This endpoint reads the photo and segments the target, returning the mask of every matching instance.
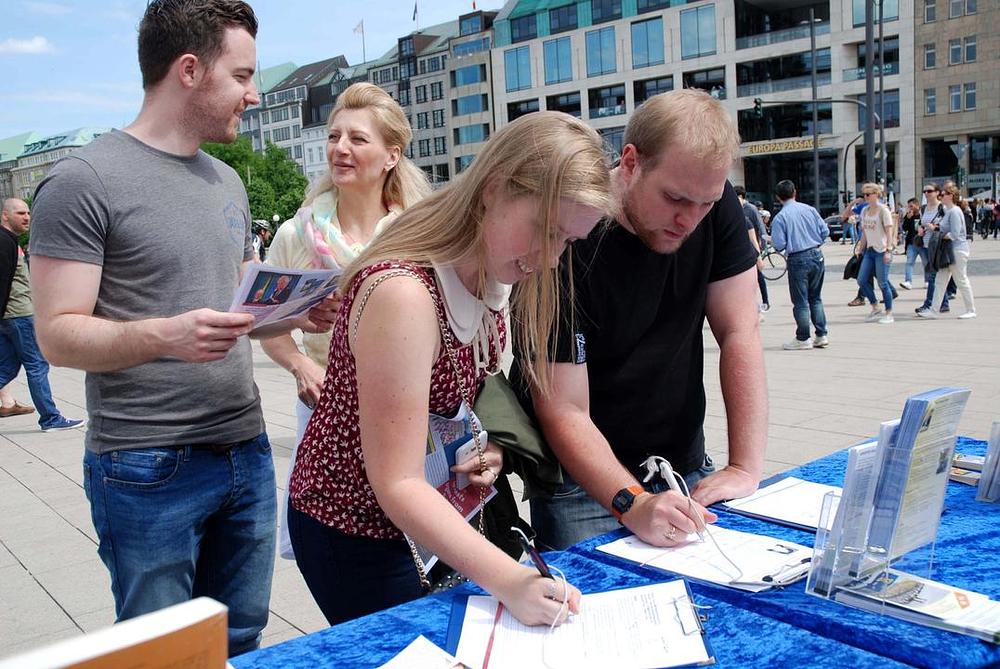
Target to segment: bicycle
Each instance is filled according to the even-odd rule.
[[[785,256],[776,250],[770,243],[765,241],[758,258],[763,262],[763,266],[760,271],[766,280],[774,281],[783,277],[787,270],[787,262]]]

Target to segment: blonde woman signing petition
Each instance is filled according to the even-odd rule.
[[[267,264],[298,269],[344,269],[405,208],[412,205],[430,192],[425,173],[402,154],[412,139],[411,128],[400,106],[383,89],[368,83],[357,83],[346,89],[339,97],[329,117],[326,151],[329,173],[314,184],[295,217],[280,226],[270,247]],[[290,473],[306,425],[319,398],[326,369],[331,333],[302,333],[304,353],[289,334],[262,341],[266,354],[295,377],[298,395],[296,404],[297,426],[295,444],[289,466]],[[286,527],[287,498],[280,517],[279,548],[282,557],[294,559]]]

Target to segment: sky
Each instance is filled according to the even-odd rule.
[[[136,116],[143,97],[136,53],[136,31],[147,0],[0,0],[0,139],[32,130],[44,136],[84,126],[124,127]],[[370,61],[395,46],[397,38],[417,29],[452,20],[472,10],[472,0],[418,0],[418,22],[413,22],[414,0],[249,0],[258,18],[257,53],[261,68],[292,61],[299,66],[343,54],[351,64],[362,62],[362,39],[353,29],[364,20],[366,55]],[[503,0],[477,1],[477,9],[500,9]]]

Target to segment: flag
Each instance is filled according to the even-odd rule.
[[[415,2],[412,16],[412,20],[415,21],[417,20],[417,13],[418,15],[417,6],[417,2]]]
[[[357,24],[353,31],[356,34],[363,34],[364,32],[363,20]]]
[[[473,0],[472,4],[472,8],[474,11],[478,8],[476,8],[476,4],[475,0]]]

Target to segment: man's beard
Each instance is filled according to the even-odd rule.
[[[686,236],[678,241],[668,240],[663,237],[663,231],[651,226],[647,226],[641,216],[638,215],[636,207],[632,206],[631,198],[627,195],[623,198],[622,211],[634,233],[647,248],[656,253],[668,255],[677,252],[687,238]]]

